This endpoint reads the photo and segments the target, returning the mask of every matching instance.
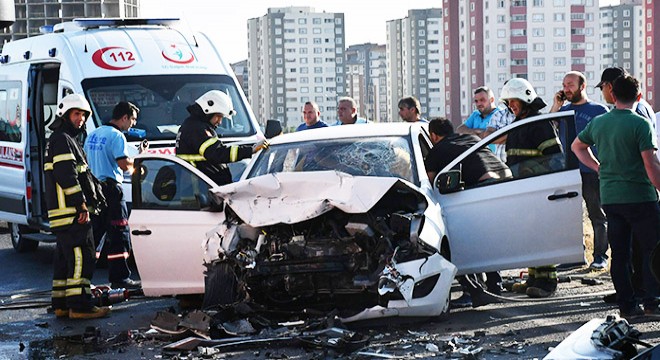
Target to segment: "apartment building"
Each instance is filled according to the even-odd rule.
[[[660,38],[660,28],[654,20],[660,16],[660,1],[644,0],[643,8],[644,28],[645,36],[644,40],[645,48],[645,53],[643,57],[645,62],[646,74],[644,85],[644,97],[653,107],[656,112],[660,112],[660,95],[656,94],[660,87],[660,40],[655,40]]]
[[[15,0],[15,13],[16,21],[11,28],[0,34],[0,46],[7,41],[24,38],[40,34],[40,28],[44,26],[53,25],[78,18],[89,17],[139,17],[139,0]]]
[[[645,40],[644,12],[642,0],[622,0],[619,5],[600,7],[600,22],[601,52],[600,70],[613,66],[620,66],[636,77],[644,85],[646,77],[646,62],[645,55],[646,51]]]
[[[387,99],[388,103],[387,110],[390,121],[401,121],[398,115],[398,100],[405,96],[413,96],[419,99],[422,109],[422,116],[428,118],[436,116],[444,116],[447,110],[444,90],[446,86],[445,77],[447,73],[444,69],[446,62],[442,55],[443,51],[443,38],[447,30],[442,28],[443,14],[443,9],[417,9],[408,11],[408,16],[402,19],[391,20],[386,23]]]
[[[248,70],[249,76],[248,95],[257,119],[262,122],[268,119],[279,119],[285,128],[292,129],[302,122],[302,107],[306,101],[315,101],[319,106],[323,120],[332,124],[336,119],[337,98],[346,95],[344,13],[315,12],[312,7],[285,7],[283,8],[269,8],[266,15],[248,20]]]
[[[245,94],[248,94],[248,85],[249,87],[248,78],[249,78],[248,71],[247,60],[243,60],[238,62],[230,64],[231,67],[236,77],[238,82],[241,86],[242,89]]]
[[[369,43],[364,44],[350,45],[346,51],[346,82],[347,95],[355,99],[358,105],[358,113],[363,117],[376,122],[392,122],[387,111],[387,95],[386,46]]]
[[[599,11],[598,0],[443,0],[442,14],[444,78],[444,106],[447,115],[456,125],[463,121],[473,110],[472,100],[473,90],[482,85],[492,87],[497,97],[506,80],[515,77],[527,78],[535,87],[540,96],[549,102],[552,96],[560,87],[565,72],[571,70],[583,71],[590,83],[596,84],[600,75]],[[596,94],[592,86],[588,91],[589,96]]]

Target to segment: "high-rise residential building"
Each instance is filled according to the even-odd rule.
[[[346,94],[344,13],[315,12],[311,7],[286,7],[282,8],[269,8],[266,15],[248,20],[248,67],[249,77],[248,96],[256,117],[263,122],[267,119],[279,119],[285,128],[292,129],[302,122],[302,107],[306,101],[315,101],[319,106],[323,120],[332,124],[336,118],[337,98]]]
[[[243,60],[238,62],[230,64],[231,67],[236,77],[239,84],[240,84],[243,91],[246,95],[248,92],[248,85],[249,87],[248,78],[249,78],[248,71],[247,60]]]
[[[644,85],[644,97],[653,107],[656,112],[660,111],[660,96],[657,92],[660,88],[660,28],[655,21],[660,15],[660,1],[644,0],[643,9],[643,20],[645,35],[644,39],[645,49],[643,59],[645,60],[646,74]]]
[[[378,122],[387,122],[391,121],[387,113],[386,52],[386,46],[369,43],[364,44],[352,45],[346,50],[346,82],[347,95],[355,99],[358,105],[358,111],[360,115],[370,120]]]
[[[405,96],[413,96],[419,99],[422,109],[422,116],[428,118],[436,116],[445,116],[446,110],[445,95],[444,91],[446,86],[444,67],[445,63],[443,55],[443,34],[448,30],[442,27],[443,9],[420,9],[418,10],[409,10],[407,18],[391,20],[386,23],[387,71],[387,97],[389,118],[393,121],[400,121],[398,114],[398,100]]]
[[[599,9],[597,0],[458,0],[443,0],[443,16],[442,20],[444,51],[444,99],[447,117],[457,124],[463,121],[473,110],[473,90],[480,86],[485,85],[493,89],[497,98],[505,81],[514,77],[523,77],[531,82],[540,96],[550,103],[552,96],[561,86],[564,74],[571,69],[585,73],[589,83],[594,84],[599,80],[601,54],[599,32]],[[601,96],[591,86],[586,89],[590,97],[595,94]]]
[[[10,30],[0,33],[0,46],[8,41],[38,35],[42,26],[53,25],[78,18],[89,17],[120,17],[124,18],[139,17],[139,0],[78,0],[74,1],[50,0],[15,0],[15,9],[16,22],[12,25]]]
[[[637,78],[643,84],[646,77],[645,55],[646,51],[645,40],[644,13],[642,0],[622,0],[619,5],[600,7],[600,32],[602,53],[600,63],[600,71],[610,66],[620,66]]]

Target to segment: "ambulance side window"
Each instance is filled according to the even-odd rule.
[[[21,106],[20,102],[21,96],[21,86],[20,82],[15,82],[0,82],[0,141],[12,142],[17,143],[22,141],[21,125],[22,121],[21,116]]]

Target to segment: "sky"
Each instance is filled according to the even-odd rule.
[[[247,19],[265,16],[269,7],[310,6],[317,12],[343,12],[345,20],[345,40],[347,45],[366,43],[386,44],[386,21],[405,18],[409,9],[441,8],[442,0],[313,0],[141,0],[141,17],[177,17],[185,20],[193,31],[201,31],[207,34],[216,42],[225,61],[232,63],[247,59]],[[600,5],[618,4],[619,0],[601,0]]]

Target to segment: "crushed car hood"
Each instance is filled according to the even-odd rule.
[[[218,200],[223,200],[242,221],[256,227],[267,226],[281,223],[292,224],[314,218],[335,208],[348,213],[364,213],[371,209],[393,186],[414,194],[427,205],[425,197],[417,190],[398,178],[386,177],[354,176],[339,171],[320,171],[318,172],[293,172],[269,174],[214,188],[210,190]]]

